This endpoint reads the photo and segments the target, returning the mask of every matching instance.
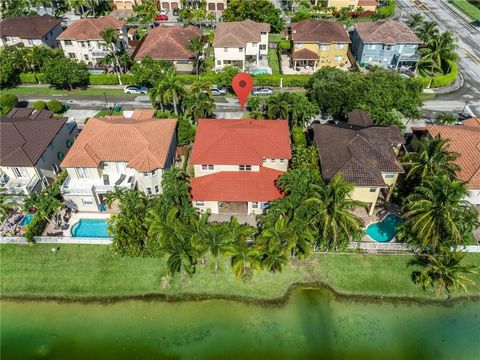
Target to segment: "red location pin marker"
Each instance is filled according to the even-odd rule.
[[[232,87],[238,98],[241,106],[242,111],[243,111],[247,99],[249,95],[253,88],[253,79],[249,74],[241,72],[234,76],[232,80]]]

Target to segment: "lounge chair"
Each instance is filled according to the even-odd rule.
[[[120,178],[119,178],[115,183],[116,186],[121,184],[126,177],[126,175],[125,174],[121,174]]]

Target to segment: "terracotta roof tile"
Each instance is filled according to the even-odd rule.
[[[140,60],[145,57],[148,56],[155,60],[183,60],[195,58],[193,54],[187,47],[188,43],[191,38],[201,36],[202,32],[198,28],[191,26],[184,27],[180,25],[171,26],[161,25],[151,30],[140,43],[135,51],[134,56],[134,60]]]
[[[150,119],[154,118],[155,110],[153,109],[136,109],[131,116],[132,119],[139,120]]]
[[[17,36],[26,39],[40,39],[61,23],[62,19],[54,18],[48,15],[39,16],[34,16],[9,17],[1,20],[0,25],[0,36]]]
[[[95,40],[101,40],[102,38],[100,34],[104,29],[111,27],[116,29],[120,29],[124,26],[126,22],[118,20],[110,16],[104,16],[106,17],[94,18],[86,18],[77,20],[71,25],[61,34],[56,38],[59,40],[74,40],[78,41]]]
[[[62,163],[61,167],[97,167],[103,161],[124,161],[130,167],[142,172],[149,172],[158,168],[164,168],[172,141],[175,134],[176,119],[144,119],[140,120],[121,118],[100,119],[91,118],[75,142]]]
[[[350,39],[346,31],[341,23],[323,21],[309,20],[305,20],[291,24],[292,35],[291,35],[294,42],[316,42],[324,44],[339,43],[351,43]]]
[[[261,38],[261,32],[270,32],[270,24],[266,23],[258,23],[249,19],[238,22],[222,22],[217,25],[213,45],[214,48],[221,47],[245,47],[248,42],[260,42]]]
[[[262,165],[265,158],[286,159],[291,159],[290,136],[287,121],[283,120],[263,120],[241,119],[199,119],[191,159],[191,163],[196,164],[241,164]]]
[[[449,150],[461,154],[456,163],[462,168],[457,175],[459,179],[466,182],[469,189],[480,189],[480,120],[477,118],[472,118],[464,121],[464,125],[457,126],[427,125],[426,128],[429,134],[433,137],[439,134],[442,138],[450,140]]]
[[[193,178],[191,182],[191,188],[192,200],[197,201],[221,201],[244,202],[250,201],[267,202],[283,197],[282,192],[276,187],[275,182],[278,177],[284,172],[264,167],[261,167],[259,172],[252,171],[246,172],[220,172],[208,175]]]
[[[293,52],[292,57],[294,60],[315,60],[319,59],[319,58],[318,54],[308,49],[305,48],[297,51],[295,51]]]
[[[386,44],[409,43],[416,43],[420,45],[421,41],[409,27],[404,23],[400,21],[390,20],[384,20],[371,23],[358,23],[353,26],[364,43],[382,43]]]

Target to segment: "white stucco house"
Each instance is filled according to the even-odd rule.
[[[27,47],[40,46],[44,46],[53,48],[57,47],[57,38],[63,31],[62,24],[62,19],[52,17],[48,15],[39,16],[38,14],[34,16],[29,16],[9,17],[1,20],[0,25],[0,44],[3,46],[8,46],[21,45]]]

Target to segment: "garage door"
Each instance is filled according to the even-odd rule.
[[[224,4],[222,3],[218,3],[217,6],[217,10],[223,11],[224,9]]]
[[[215,3],[208,3],[208,10],[213,11],[215,10]]]
[[[162,9],[165,9],[170,10],[170,4],[167,2],[162,2]]]
[[[172,1],[171,6],[172,11],[173,9],[177,9],[179,6],[178,7],[178,2],[173,2]]]

